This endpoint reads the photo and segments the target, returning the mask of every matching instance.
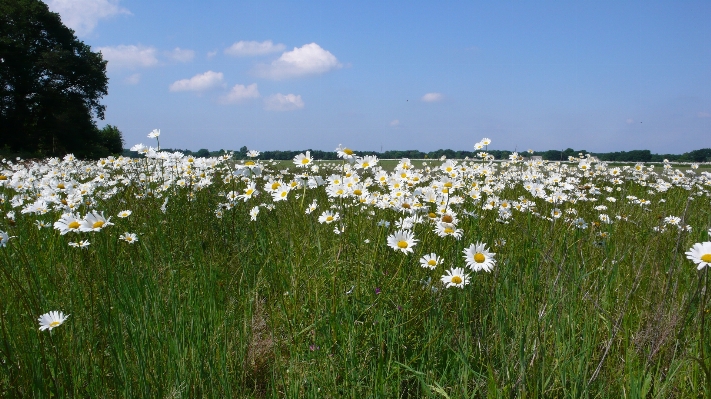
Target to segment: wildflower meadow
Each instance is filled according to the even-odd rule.
[[[247,161],[230,157],[196,158],[139,144],[132,148],[139,157],[110,157],[88,162],[70,156],[40,160],[4,159],[0,165],[0,397],[245,398],[285,397],[442,398],[699,398],[711,396],[711,309],[709,277],[711,262],[711,171],[708,164],[606,164],[586,155],[563,162],[533,160],[515,152],[508,160],[494,160],[486,152],[491,140],[477,142],[478,158],[387,161],[338,145],[339,161],[319,162],[306,151],[287,163],[260,159],[259,151],[250,151]],[[159,130],[148,136],[160,140]]]

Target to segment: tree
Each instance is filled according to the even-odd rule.
[[[108,154],[113,155],[117,155],[121,154],[123,150],[124,142],[121,131],[115,126],[107,125],[99,131],[99,144],[107,150]]]
[[[29,152],[39,156],[58,155],[70,152],[82,157],[94,157],[108,149],[101,144],[101,136],[92,118],[103,119],[105,107],[98,102],[107,92],[106,62],[100,53],[93,53],[90,47],[77,39],[72,30],[63,25],[58,14],[50,12],[46,4],[38,0],[1,0],[0,5],[0,132],[0,147],[15,152]]]

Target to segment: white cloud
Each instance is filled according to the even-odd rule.
[[[282,54],[279,58],[268,65],[262,64],[257,66],[256,70],[256,74],[261,77],[277,80],[308,75],[321,74],[342,67],[342,66],[333,54],[325,50],[315,43],[310,43]]]
[[[436,102],[440,101],[445,97],[440,93],[432,92],[434,93],[427,93],[420,99],[424,102]]]
[[[100,19],[107,18],[119,14],[131,14],[130,11],[118,5],[119,0],[44,0],[50,10],[59,14],[64,24],[75,31],[78,36],[83,36],[92,32]]]
[[[139,73],[135,73],[125,78],[124,81],[127,84],[131,85],[135,85],[139,83],[141,76],[141,74]]]
[[[711,113],[707,112],[698,112],[697,116],[700,118],[709,118],[711,117]]]
[[[284,95],[284,94],[279,93],[268,97],[265,101],[265,109],[273,111],[288,111],[300,109],[304,108],[304,103],[300,95],[288,94]]]
[[[397,119],[394,120],[390,122],[390,126],[393,126],[394,127],[399,125],[400,123],[401,122]]]
[[[177,46],[173,51],[166,52],[166,56],[172,60],[185,63],[191,61],[194,57],[196,53],[192,50],[186,49],[182,49]]]
[[[221,97],[219,101],[223,104],[227,104],[238,103],[246,100],[260,97],[260,94],[257,88],[257,84],[253,83],[252,85],[246,86],[238,84],[233,87],[228,94]]]
[[[211,51],[207,53],[207,58],[209,59],[213,57],[217,54],[217,53],[216,49],[215,51]]]
[[[262,42],[250,41],[240,41],[225,49],[223,53],[234,56],[252,56],[263,55],[271,53],[283,51],[286,47],[284,44],[275,44],[270,40]]]
[[[208,71],[204,73],[196,75],[189,79],[184,79],[176,81],[169,86],[169,90],[172,92],[187,91],[198,91],[196,92],[204,91],[218,87],[223,84],[223,74],[219,72]]]
[[[152,47],[129,45],[120,45],[112,47],[98,47],[97,50],[101,52],[104,59],[108,60],[108,67],[112,69],[122,69],[120,68],[134,69],[140,67],[149,67],[157,65],[158,61],[156,57],[156,49]]]

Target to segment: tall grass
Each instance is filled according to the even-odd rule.
[[[361,204],[356,197],[330,199],[323,188],[294,187],[286,201],[273,201],[262,187],[271,177],[293,182],[294,173],[265,170],[262,177],[233,176],[234,166],[225,160],[187,165],[146,159],[137,162],[121,161],[112,167],[63,162],[53,168],[66,168],[74,182],[94,181],[93,189],[75,209],[82,214],[96,208],[116,223],[97,232],[60,234],[55,229],[35,227],[36,220],[54,223],[65,210],[59,201],[47,214],[21,213],[22,208],[43,195],[40,182],[53,167],[5,165],[1,229],[13,237],[0,252],[0,397],[264,397],[497,398],[524,397],[629,398],[686,398],[711,396],[708,282],[708,268],[698,271],[683,253],[696,242],[707,241],[711,222],[708,186],[696,175],[690,187],[681,182],[664,191],[651,190],[632,178],[613,186],[605,173],[581,175],[580,186],[613,187],[613,191],[587,195],[598,200],[554,205],[533,196],[519,183],[504,176],[526,172],[522,163],[495,167],[492,184],[504,182],[493,194],[508,199],[527,198],[537,206],[505,220],[467,197],[464,187],[456,191],[468,200],[455,207],[463,238],[438,237],[427,220],[411,227],[419,241],[410,255],[395,252],[385,242],[406,210]],[[487,243],[498,260],[492,273],[472,272],[470,285],[446,289],[439,281],[446,268],[464,266],[463,250],[476,241]],[[38,332],[37,317],[52,309],[71,314],[67,322],[49,332]],[[242,190],[249,181],[258,181],[259,196],[225,206],[225,192]],[[585,229],[574,228],[565,218],[547,220],[552,208],[573,209],[590,225]],[[319,224],[318,215],[331,207],[340,214],[341,234],[334,233],[334,224]],[[9,182],[31,168],[38,179],[32,189],[13,187]],[[663,232],[653,230],[669,215],[680,216],[691,232],[671,226]],[[446,260],[434,271],[419,266],[419,257],[433,252]],[[613,223],[601,223],[594,205],[606,204]],[[342,163],[310,174],[345,174]],[[138,241],[132,245],[117,238],[124,232],[138,233]],[[472,174],[461,181],[486,185],[486,177]],[[81,238],[92,242],[85,250],[67,244]],[[635,205],[626,196],[650,199],[650,206]],[[250,219],[249,210],[262,203],[255,222]],[[438,177],[435,162],[422,176]],[[133,211],[127,219],[115,217],[124,208]],[[439,205],[423,203],[428,212],[438,213]],[[319,208],[308,214],[305,209],[315,200]],[[66,190],[55,190],[59,199],[68,197]],[[361,180],[373,175],[372,171],[360,171]],[[11,200],[18,195],[25,198],[21,206]]]

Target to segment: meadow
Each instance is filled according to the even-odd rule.
[[[525,160],[517,154],[504,162],[495,162],[482,150],[478,159],[417,161],[402,159],[384,168],[377,159],[339,146],[340,162],[316,162],[305,152],[288,164],[261,160],[255,150],[245,162],[226,157],[196,158],[135,145],[142,158],[113,157],[84,162],[70,156],[40,160],[2,160],[0,171],[0,397],[261,398],[272,397],[463,398],[699,398],[711,396],[711,356],[709,282],[711,255],[711,176],[706,165],[610,165],[582,157],[563,162]]]

